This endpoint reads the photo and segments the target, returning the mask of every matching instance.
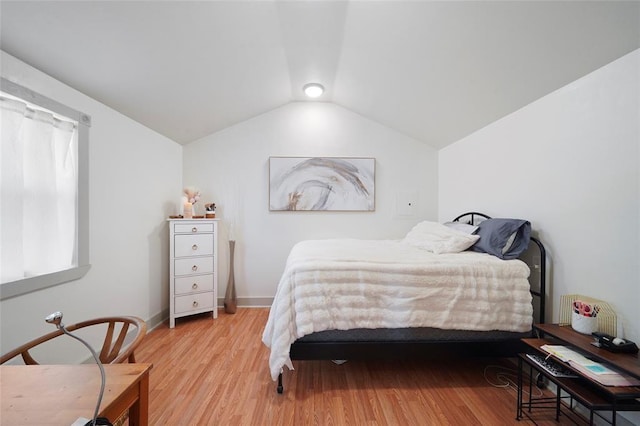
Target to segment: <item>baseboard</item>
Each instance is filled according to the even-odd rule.
[[[261,297],[256,298],[237,298],[237,306],[247,308],[259,308],[270,307],[273,301],[272,297]],[[169,310],[166,309],[147,320],[147,334],[168,320],[169,316]],[[218,309],[224,309],[224,299],[218,299]]]
[[[257,298],[249,297],[245,298],[237,298],[237,307],[270,307],[273,301],[273,297],[255,297]],[[218,307],[224,307],[224,299],[218,299]]]
[[[147,325],[147,333],[151,331],[160,325],[164,322],[169,318],[169,311],[170,310],[166,309],[157,314],[146,321]]]

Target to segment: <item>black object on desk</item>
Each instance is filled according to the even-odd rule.
[[[615,353],[638,353],[639,350],[637,345],[632,341],[614,337],[605,333],[596,332],[592,333],[596,340],[592,343],[594,346],[602,348]]]

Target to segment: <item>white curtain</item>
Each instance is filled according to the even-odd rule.
[[[67,269],[76,265],[77,217],[77,126],[48,112],[35,109],[18,100],[0,97],[1,131],[0,163],[2,168],[0,175],[0,252],[1,264],[0,274],[2,283]]]

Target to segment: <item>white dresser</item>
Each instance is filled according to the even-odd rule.
[[[217,240],[218,232],[218,219],[176,219],[169,220],[170,228],[170,319],[169,324],[170,328],[174,328],[176,318],[206,312],[212,311],[214,320],[217,316],[218,280],[217,276],[218,270],[217,262],[218,254]]]

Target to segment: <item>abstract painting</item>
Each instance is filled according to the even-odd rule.
[[[375,211],[375,158],[309,157],[269,157],[269,181],[270,185],[269,200],[271,211]]]

